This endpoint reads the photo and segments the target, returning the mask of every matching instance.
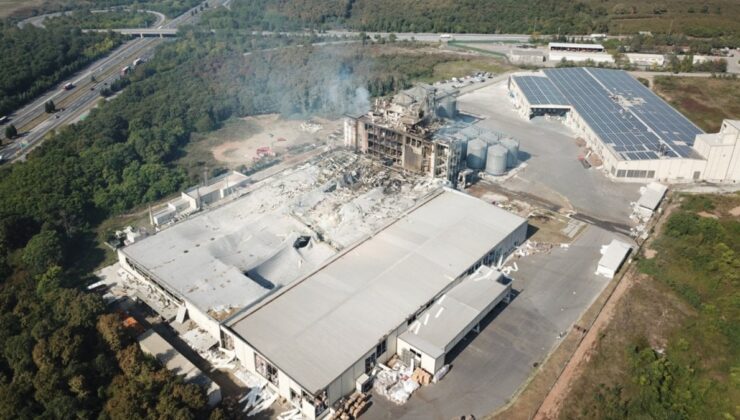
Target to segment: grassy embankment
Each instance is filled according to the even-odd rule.
[[[705,78],[663,76],[654,78],[654,89],[656,93],[665,99],[706,132],[715,132],[719,130],[723,119],[735,119],[740,118],[740,79]]]
[[[740,265],[740,194],[724,196],[678,196],[676,209],[666,222],[654,241],[645,248],[645,255],[639,256],[638,267],[643,275],[628,292],[610,324],[603,332],[583,375],[575,381],[560,413],[562,419],[577,418],[736,418],[740,413],[736,404],[740,399],[740,292],[738,288]]]

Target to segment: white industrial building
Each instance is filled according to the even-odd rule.
[[[293,402],[310,419],[326,414],[326,408],[354,390],[357,379],[395,353],[434,374],[446,361],[444,356],[500,302],[507,299],[510,289],[502,274],[487,266],[496,266],[526,239],[527,220],[465,194],[441,187],[439,179],[410,177],[398,190],[387,190],[404,174],[391,172],[369,159],[346,152],[337,153],[245,188],[240,197],[166,227],[157,233],[119,250],[119,263],[126,274],[147,287],[155,297],[143,299],[176,323],[189,319],[226,348],[233,351],[243,368],[266,379],[279,395]],[[377,185],[381,177],[391,177],[386,187]],[[369,182],[360,182],[363,171]]]
[[[628,59],[629,63],[637,66],[648,67],[662,67],[665,63],[665,56],[661,54],[635,53],[625,53],[624,56]]]
[[[553,62],[558,62],[563,60],[577,63],[579,62],[592,61],[596,63],[614,63],[614,59],[612,55],[606,52],[605,48],[600,44],[576,43],[568,43],[552,42],[548,44],[548,59]]]
[[[215,203],[223,199],[236,193],[248,183],[248,176],[235,171],[230,171],[219,176],[206,181],[203,186],[202,184],[182,192],[180,197],[167,203],[167,205],[163,208],[151,214],[151,221],[153,225],[159,226],[169,222],[179,216],[183,216],[201,209],[205,206]]]
[[[708,181],[713,182],[739,182],[740,178],[738,120],[726,120],[718,134],[706,134],[677,111],[626,72],[615,70],[591,68],[566,68],[562,69],[546,69],[540,72],[512,76],[509,80],[509,92],[516,108],[526,118],[542,115],[559,116],[584,139],[592,151],[601,157],[604,169],[614,180],[642,182],[653,180],[668,182]]]
[[[404,350],[427,370],[439,369],[445,362],[445,354],[499,302],[507,296],[510,287],[502,283],[500,273],[480,267],[502,260],[526,239],[527,220],[460,192],[445,189],[371,237],[331,259],[315,271],[281,290],[265,302],[234,316],[223,324],[224,344],[235,349],[237,357],[246,368],[267,378],[280,395],[301,405],[304,414],[310,418],[321,416],[326,408],[356,389],[356,379],[371,370],[375,365]]]
[[[614,277],[632,249],[630,245],[624,242],[614,239],[611,243],[603,248],[602,252],[602,256],[598,263],[597,269],[595,274],[603,276],[610,279]]]

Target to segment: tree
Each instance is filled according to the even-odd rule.
[[[49,229],[45,229],[30,239],[23,251],[22,256],[22,261],[31,274],[37,275],[46,272],[49,267],[55,265],[61,265],[63,258],[63,248],[58,234],[54,231]]]
[[[52,113],[56,111],[56,108],[54,103],[51,99],[44,104],[44,108],[46,113]]]
[[[18,133],[16,127],[12,124],[5,128],[5,135],[7,139],[14,139],[17,135]]]

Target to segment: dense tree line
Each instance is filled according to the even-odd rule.
[[[637,2],[633,5],[626,5],[607,0],[598,1],[536,0],[432,0],[421,2],[409,0],[234,0],[231,5],[231,13],[224,12],[222,16],[226,24],[234,24],[267,30],[285,30],[306,28],[323,29],[340,27],[364,31],[408,32],[503,33],[588,34],[595,32],[606,34],[615,19],[659,18],[664,16],[668,18],[694,16],[681,7],[657,5],[653,7]],[[684,33],[691,36],[703,37],[739,36],[739,31],[720,30],[705,21],[692,20],[693,24],[673,27],[668,33]],[[740,7],[729,6],[722,10],[722,18],[740,17]],[[648,21],[641,30],[658,30]]]
[[[151,13],[128,11],[113,11],[102,13],[93,13],[88,10],[80,10],[68,15],[64,15],[44,20],[44,26],[48,28],[60,26],[63,27],[74,27],[84,29],[106,29],[129,28],[141,28],[148,27],[158,19]]]
[[[12,26],[6,26],[0,29],[0,115],[11,112],[109,51],[121,42],[120,36],[110,33],[83,33],[78,29],[63,26],[45,29],[27,25],[22,29]]]

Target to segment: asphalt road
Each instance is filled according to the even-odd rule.
[[[10,121],[6,124],[14,124],[20,135],[0,150],[0,155],[5,162],[23,160],[30,151],[41,143],[48,133],[64,125],[76,122],[85,112],[93,107],[100,98],[99,91],[120,77],[120,70],[131,63],[137,58],[147,58],[152,55],[154,49],[162,40],[155,38],[142,38],[129,41],[120,46],[111,53],[82,70],[69,79],[61,82],[54,88],[12,114],[8,115]],[[201,14],[191,15],[191,11],[199,9],[201,4],[160,26],[164,28],[175,28],[180,25],[189,23]],[[59,111],[53,114],[45,114],[44,105],[49,100],[53,101]],[[68,82],[72,82],[76,87],[67,91],[62,88]],[[95,76],[96,82],[91,81],[91,76]],[[0,132],[0,139],[4,138],[4,133]]]

